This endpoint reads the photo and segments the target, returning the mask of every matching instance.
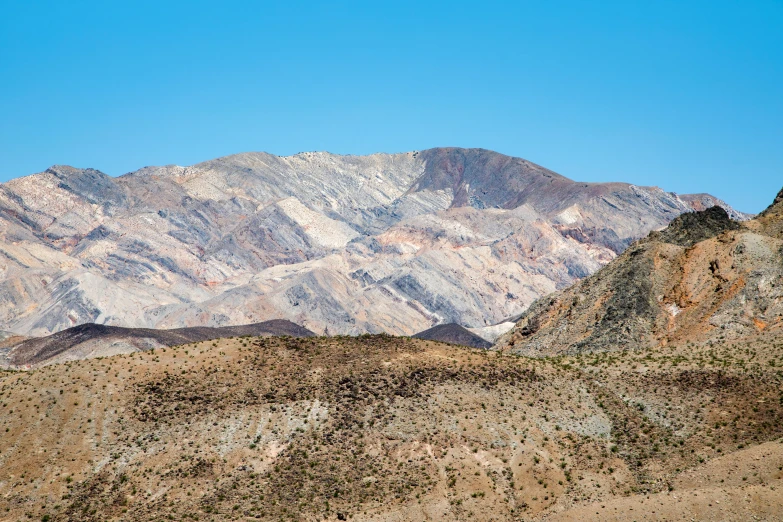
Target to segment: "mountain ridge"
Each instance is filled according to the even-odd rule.
[[[86,323],[58,332],[46,337],[23,339],[0,349],[0,367],[8,369],[26,369],[75,360],[110,356],[223,338],[275,336],[308,337],[316,336],[312,331],[285,320],[270,320],[253,324],[213,328],[209,327],[194,327],[163,330],[118,327],[91,323]]]
[[[481,149],[442,148],[407,153],[342,156],[326,153],[305,153],[284,157],[263,153],[243,153],[188,166],[147,167],[114,179],[96,170],[59,166],[0,185],[0,327],[27,335],[45,335],[86,322],[145,328],[240,325],[278,316],[320,332],[346,333],[385,332],[408,335],[441,323],[453,322],[480,329],[518,314],[539,297],[566,286],[598,269],[638,238],[694,207],[683,199],[660,189],[621,184],[586,184],[572,181],[530,162]]]

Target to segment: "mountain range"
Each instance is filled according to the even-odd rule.
[[[545,521],[780,520],[783,513],[783,346],[782,342],[783,190],[769,208],[751,220],[737,221],[720,205],[682,214],[630,245],[594,273],[532,304],[491,349],[459,324],[439,324],[414,338],[388,335],[319,336],[285,321],[219,329],[147,330],[88,324],[22,343],[9,356],[51,357],[55,363],[28,371],[0,371],[0,520],[91,521],[206,520],[354,520],[372,522],[435,520],[492,522]],[[128,342],[137,335],[160,342],[101,358],[68,351],[81,346]],[[7,332],[1,342],[14,342]]]
[[[284,318],[318,333],[353,334],[380,332],[409,335],[442,323],[457,323],[492,341],[532,302],[595,272],[649,232],[663,227],[680,214],[719,205],[736,219],[748,218],[710,195],[678,195],[656,188],[617,183],[578,183],[527,161],[480,149],[441,148],[409,153],[342,156],[326,153],[303,153],[285,158],[263,153],[238,154],[187,167],[149,167],[115,178],[94,170],[59,166],[0,185],[0,329],[26,336],[42,336],[87,323],[139,328],[223,327]]]

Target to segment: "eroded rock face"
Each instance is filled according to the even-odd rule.
[[[44,335],[83,323],[149,328],[247,324],[275,318],[287,319],[321,333],[387,332],[410,335],[439,323],[453,322],[479,329],[518,315],[536,299],[566,286],[602,267],[634,241],[688,211],[716,200],[708,196],[681,197],[661,190],[618,183],[580,184],[529,162],[480,149],[433,149],[421,152],[359,156],[305,153],[285,158],[262,153],[239,154],[187,167],[148,167],[115,179],[97,171],[60,166],[1,185],[0,193],[0,328],[21,334]]]
[[[716,207],[676,218],[664,231],[651,233],[598,272],[566,290],[539,300],[526,311],[513,329],[499,339],[497,345],[500,349],[533,356],[646,348],[675,343],[737,340],[783,328],[783,214],[781,201],[777,201],[757,218],[741,224],[731,220],[724,210]]]

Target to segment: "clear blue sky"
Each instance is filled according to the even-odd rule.
[[[57,163],[97,168],[114,176],[155,164],[189,164],[236,152],[258,150],[284,155],[312,149],[357,154],[414,150],[438,146],[482,147],[529,159],[574,179],[589,181],[615,180],[662,187],[677,192],[709,191],[745,211],[763,210],[783,184],[783,1],[653,1],[381,2],[211,1],[53,2],[0,0],[0,181],[35,172]]]

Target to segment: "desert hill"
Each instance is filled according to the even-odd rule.
[[[454,344],[476,348],[491,348],[493,344],[459,325],[452,323],[451,324],[437,325],[422,332],[417,333],[413,337],[418,339],[431,340],[445,343]]]
[[[439,148],[418,152],[361,156],[308,153],[285,157],[262,153],[238,154],[190,166],[147,167],[114,179],[96,170],[59,166],[0,185],[0,328],[28,336],[45,336],[86,322],[134,328],[216,327],[260,322],[269,317],[281,317],[320,333],[354,334],[382,332],[410,335],[441,323],[458,323],[474,329],[495,325],[524,311],[533,301],[596,271],[637,239],[665,225],[682,213],[719,204],[737,218],[745,217],[709,195],[680,196],[655,188],[616,183],[578,183],[527,161],[480,149]]]
[[[565,290],[539,300],[524,313],[515,327],[497,342],[500,349],[528,355],[551,355],[588,351],[648,348],[672,343],[734,341],[769,331],[780,335],[783,321],[783,204],[779,196],[772,205],[757,218],[744,223],[733,221],[723,209],[716,207],[678,217],[663,231],[655,232],[632,246],[602,270]]]
[[[213,328],[207,327],[194,327],[166,330],[125,328],[94,324],[85,324],[70,328],[42,338],[32,338],[13,343],[9,340],[4,347],[0,349],[0,366],[7,368],[28,369],[32,367],[86,358],[101,357],[209,340],[238,336],[278,336],[311,337],[314,333],[300,326],[285,320],[272,320],[254,324]]]
[[[783,510],[782,378],[783,346],[777,337],[761,337],[745,344],[719,342],[710,347],[669,346],[645,352],[620,352],[533,359],[406,338],[379,336],[316,338],[234,338],[52,365],[28,372],[6,372],[0,376],[0,520],[92,521],[207,520],[505,521],[520,520],[779,520]]]

